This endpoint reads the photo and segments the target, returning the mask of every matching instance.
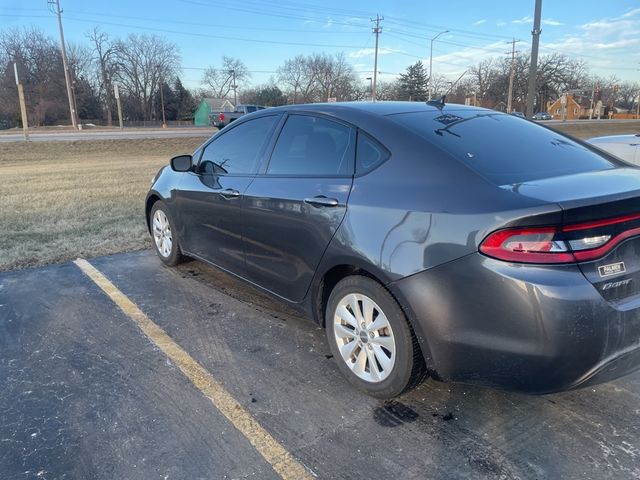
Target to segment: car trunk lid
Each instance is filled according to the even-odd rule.
[[[603,171],[583,173],[528,182],[524,184],[503,186],[504,188],[529,197],[556,203],[563,209],[561,230],[563,238],[571,246],[581,271],[606,299],[613,302],[623,302],[640,294],[640,169],[630,168],[617,168]]]

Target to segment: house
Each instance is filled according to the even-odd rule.
[[[507,103],[503,101],[500,101],[496,103],[491,107],[494,110],[502,112],[507,112]]]
[[[564,119],[568,120],[572,120],[591,117],[596,118],[603,116],[604,112],[602,102],[598,101],[594,107],[592,113],[591,98],[586,96],[575,96],[570,94],[566,94],[566,109],[564,115]],[[554,101],[547,103],[547,112],[555,119],[563,119],[563,108],[561,98],[559,98]]]
[[[203,98],[194,113],[194,126],[209,126],[210,122],[209,115],[214,112],[231,112],[235,110],[233,103],[226,99],[222,98]]]

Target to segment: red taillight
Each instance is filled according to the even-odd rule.
[[[219,121],[224,121],[225,117],[226,116],[222,113],[220,113],[219,116]]]
[[[486,255],[502,260],[525,263],[565,263],[574,262],[575,258],[568,250],[566,243],[557,239],[559,229],[552,227],[543,227],[541,228],[519,228],[500,230],[492,233],[481,244],[480,251]]]
[[[634,214],[608,219],[559,227],[510,228],[496,231],[487,236],[481,244],[479,250],[485,255],[505,261],[524,263],[569,263],[595,260],[606,255],[621,242],[630,237],[640,235],[640,227],[637,223],[640,219],[640,214]],[[631,225],[623,225],[628,222],[635,222]]]

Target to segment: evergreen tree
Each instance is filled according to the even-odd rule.
[[[193,120],[193,116],[197,105],[197,103],[192,94],[192,93],[183,86],[179,77],[177,77],[174,86],[174,92],[176,103],[176,120]]]
[[[399,93],[402,100],[421,101],[426,101],[428,94],[427,88],[428,84],[428,76],[426,70],[421,61],[419,61],[406,68],[406,73],[400,74],[399,84],[400,83]]]

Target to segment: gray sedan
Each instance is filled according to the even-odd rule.
[[[215,265],[308,315],[326,330],[328,344],[340,370],[357,387],[382,398],[398,395],[420,382],[426,373],[438,378],[535,393],[559,391],[606,381],[638,369],[640,358],[640,171],[599,149],[527,120],[495,111],[438,102],[291,105],[245,115],[206,142],[191,155],[177,156],[155,177],[145,203],[147,223],[161,261],[172,266],[187,256]]]

